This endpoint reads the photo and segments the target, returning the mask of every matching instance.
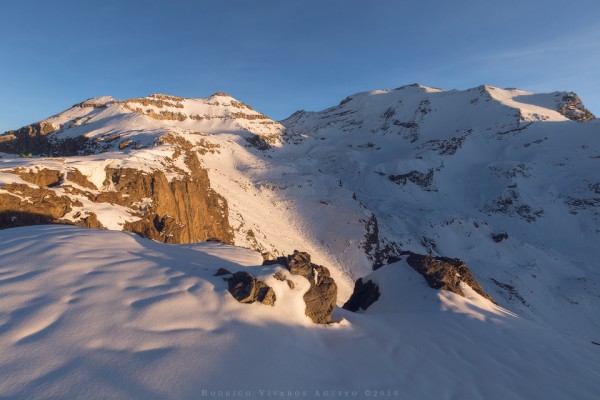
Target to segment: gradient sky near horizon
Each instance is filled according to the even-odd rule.
[[[516,87],[535,92],[576,91],[591,111],[600,116],[600,2],[583,0],[573,3],[552,0],[534,1],[438,0],[409,1],[391,0],[252,1],[246,0],[194,1],[50,1],[8,0],[0,2],[0,132],[41,120],[87,98],[108,95],[121,99],[164,93],[188,97],[205,97],[217,91],[224,91],[275,119],[282,119],[299,109],[318,110],[337,104],[340,100],[355,92],[396,87],[416,82],[445,89],[462,89],[487,84],[503,87]]]

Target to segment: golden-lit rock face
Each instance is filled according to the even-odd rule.
[[[119,207],[131,216],[131,220],[124,223],[121,229],[133,232],[154,240],[171,243],[190,243],[214,239],[227,243],[233,243],[233,231],[228,222],[227,201],[210,187],[208,175],[195,154],[185,153],[185,163],[190,172],[169,180],[163,170],[145,171],[133,168],[105,168],[106,176],[103,187],[99,188],[77,169],[63,171],[46,168],[38,169],[19,168],[0,171],[5,174],[15,174],[15,182],[21,179],[31,184],[11,183],[0,187],[0,228],[49,223],[62,223],[97,228],[104,228],[95,213],[83,208],[83,200],[99,205]],[[82,212],[72,213],[77,208],[82,208]]]

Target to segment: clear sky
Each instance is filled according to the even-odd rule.
[[[122,1],[2,0],[0,4],[0,133],[43,119],[87,98],[108,95],[123,99],[157,93],[165,93],[187,97],[205,97],[217,91],[225,91],[275,119],[285,118],[298,109],[317,110],[336,104],[346,96],[359,91],[392,88],[415,82],[445,89],[463,89],[483,84],[537,91],[574,90],[595,115],[600,115],[600,5],[598,1],[457,0],[285,1],[234,0],[204,1]]]

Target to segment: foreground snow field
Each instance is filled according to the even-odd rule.
[[[130,233],[63,226],[36,226],[0,230],[0,398],[81,398],[190,399],[234,396],[247,398],[334,397],[364,398],[376,392],[385,397],[414,399],[597,399],[600,392],[600,346],[527,320],[493,304],[471,291],[466,298],[427,287],[424,278],[400,261],[377,270],[368,277],[379,283],[382,298],[364,313],[336,310],[337,323],[323,326],[313,324],[304,314],[302,295],[309,285],[305,278],[291,275],[279,266],[260,267],[262,255],[251,250],[215,243],[176,245],[156,243]],[[222,278],[212,276],[220,266],[233,271],[246,270],[266,281],[275,291],[278,298],[274,307],[257,304],[240,304],[231,297]],[[271,276],[281,270],[297,285],[293,290]]]

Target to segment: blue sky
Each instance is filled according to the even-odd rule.
[[[165,93],[189,97],[205,97],[217,91],[225,91],[275,119],[282,119],[298,109],[317,110],[336,104],[346,96],[359,91],[397,87],[414,82],[446,89],[463,89],[485,83],[502,87],[517,87],[533,91],[574,90],[595,115],[600,115],[600,1],[516,1],[400,1],[325,1],[125,1],[46,1],[0,1],[0,132],[43,119],[87,98],[108,95],[123,99],[157,93]]]

